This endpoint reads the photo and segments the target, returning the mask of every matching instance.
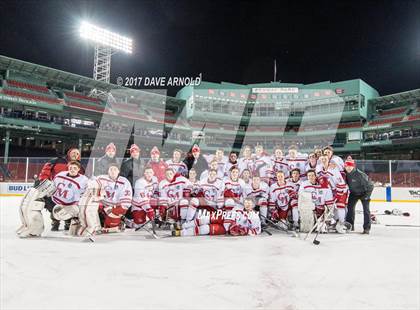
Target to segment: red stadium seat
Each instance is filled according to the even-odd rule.
[[[89,97],[79,93],[71,92],[64,92],[64,94],[68,97],[76,99],[79,99],[85,101],[89,101],[98,104],[100,104],[100,100],[96,98]]]
[[[8,86],[14,87],[17,88],[21,88],[35,91],[39,92],[48,93],[49,91],[49,89],[47,87],[33,84],[23,82],[14,80],[8,80],[7,82]]]
[[[372,126],[377,125],[392,123],[399,122],[403,119],[403,116],[399,117],[393,118],[382,119],[379,119],[371,121],[371,122],[368,124]]]
[[[7,95],[13,96],[20,97],[31,100],[45,102],[51,104],[59,104],[62,102],[57,98],[52,98],[39,95],[25,93],[8,89],[3,89],[3,93]]]
[[[405,107],[401,108],[396,108],[382,111],[380,114],[380,116],[385,116],[389,115],[400,114],[407,110],[406,109]]]
[[[67,106],[80,109],[88,110],[97,112],[101,112],[101,114],[104,110],[104,107],[90,106],[92,105],[82,104],[84,103],[70,101],[69,103],[67,100],[66,104]]]

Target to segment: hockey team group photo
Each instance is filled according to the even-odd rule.
[[[320,1],[99,0],[0,0],[0,237],[0,310],[208,310],[212,309],[331,310],[420,310],[420,4],[419,0]]]

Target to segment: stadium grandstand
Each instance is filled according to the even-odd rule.
[[[187,147],[193,142],[194,132],[205,132],[204,139],[199,143],[203,150],[211,151],[223,147],[239,151],[243,144],[263,144],[268,150],[279,144],[286,146],[298,143],[303,151],[311,151],[315,148],[324,146],[329,136],[334,135],[332,144],[337,153],[364,159],[420,159],[420,89],[383,96],[361,79],[337,82],[323,82],[311,84],[283,83],[277,82],[243,85],[223,82],[219,83],[203,82],[197,86],[186,86],[177,93],[176,97],[158,96],[160,104],[156,103],[156,95],[148,95],[143,90],[141,100],[131,100],[129,96],[121,100],[116,104],[90,95],[94,88],[106,92],[123,89],[119,86],[94,80],[86,77],[7,57],[0,55],[0,131],[2,137],[0,151],[6,163],[8,157],[47,157],[63,152],[70,146],[78,146],[86,158],[91,152],[98,132],[103,130],[115,134],[147,137],[142,146],[146,153],[155,145],[161,145],[162,139],[174,148],[181,144]],[[338,114],[339,124],[330,123],[331,116]],[[136,120],[135,129],[126,120]],[[305,117],[307,125],[301,126]]]

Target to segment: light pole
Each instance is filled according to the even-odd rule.
[[[132,39],[110,31],[87,22],[82,22],[79,31],[81,37],[94,43],[95,48],[94,59],[93,78],[96,80],[108,83],[110,82],[111,56],[117,52],[121,51],[130,54],[132,53]],[[101,91],[94,89],[90,94],[101,95],[108,95]]]

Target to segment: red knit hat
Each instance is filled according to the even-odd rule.
[[[160,153],[159,149],[155,146],[154,146],[151,151],[150,154],[153,155],[155,154],[160,155]]]
[[[112,143],[110,143],[106,146],[105,151],[106,152],[109,150],[114,149],[112,150],[116,151],[116,147],[114,143],[110,142]]]
[[[349,156],[346,160],[344,164],[345,167],[349,166],[353,167],[357,166],[356,165],[353,159]]]
[[[136,151],[140,152],[140,148],[135,144],[132,144],[129,150],[130,152],[130,154],[135,151]]]

